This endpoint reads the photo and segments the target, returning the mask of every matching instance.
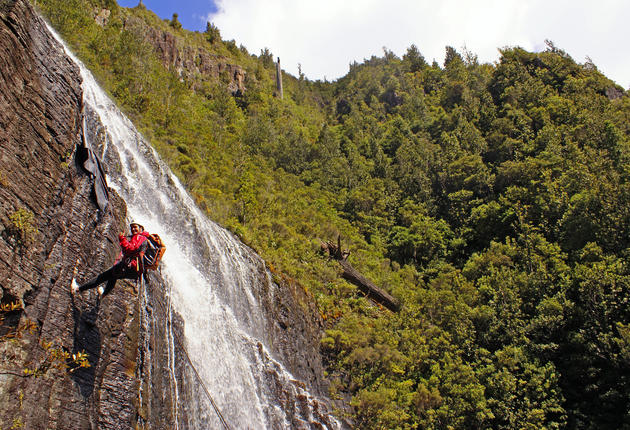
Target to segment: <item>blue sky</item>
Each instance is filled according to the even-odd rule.
[[[446,46],[452,46],[460,52],[465,49],[478,56],[479,61],[493,63],[499,59],[498,47],[519,46],[531,51],[545,50],[545,40],[549,39],[580,63],[590,58],[600,71],[626,89],[630,88],[630,58],[626,45],[630,37],[630,1],[624,0],[315,0],[181,0],[177,2],[164,0],[143,0],[144,5],[161,17],[170,19],[175,11],[183,26],[190,30],[205,31],[207,21],[211,21],[220,29],[223,39],[236,41],[237,45],[244,45],[250,53],[259,54],[265,47],[281,60],[282,68],[297,77],[299,64],[307,78],[334,80],[346,74],[350,63],[359,62],[374,55],[382,56],[384,47],[401,57],[411,44],[415,44],[427,60],[442,63]],[[117,0],[121,6],[132,7],[138,5],[138,0]]]
[[[142,0],[145,6],[162,18],[166,18],[170,19],[174,13],[178,13],[178,19],[186,29],[198,31],[205,31],[207,19],[209,15],[216,12],[217,8],[212,0],[181,0],[177,1],[159,0]],[[138,5],[139,0],[117,0],[119,5],[125,7],[134,7]]]

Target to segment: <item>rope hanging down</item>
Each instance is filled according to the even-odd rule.
[[[175,332],[171,332],[173,335],[173,337],[182,351],[183,351],[186,358],[196,377],[203,387],[204,391],[207,396],[221,423],[226,430],[231,430],[227,423],[204,382],[193,363],[185,347]],[[168,306],[170,311],[170,301],[172,287],[169,283],[169,302]],[[140,282],[140,287],[143,288],[145,287],[144,277],[141,277]],[[167,312],[158,301],[157,303],[162,309],[162,311]]]
[[[223,416],[215,403],[206,386],[192,362],[189,356],[187,351],[181,343],[177,340],[180,347],[184,353],[186,357],[188,362],[193,370],[197,378],[201,384],[212,405],[220,420],[223,426],[227,430],[229,430],[229,427]],[[176,338],[176,336],[173,337]]]

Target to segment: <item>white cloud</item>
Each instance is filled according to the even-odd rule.
[[[384,46],[401,57],[411,44],[415,44],[428,61],[443,62],[445,46],[452,46],[459,50],[464,46],[484,62],[493,62],[498,60],[498,47],[519,45],[528,50],[541,49],[548,38],[581,63],[588,55],[602,72],[625,88],[630,87],[630,58],[624,45],[630,38],[630,27],[626,22],[630,16],[630,3],[626,0],[573,1],[565,0],[379,0],[217,0],[218,12],[207,18],[218,26],[224,39],[234,39],[256,55],[266,47],[281,60],[283,68],[296,76],[299,62],[307,78],[334,80],[346,74],[350,63],[381,54]]]

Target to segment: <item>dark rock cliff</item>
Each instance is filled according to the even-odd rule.
[[[75,429],[174,428],[174,422],[188,423],[197,412],[186,409],[186,398],[204,395],[182,347],[183,319],[170,311],[159,272],[152,273],[146,286],[120,280],[112,293],[100,300],[94,290],[73,297],[69,292],[72,278],[83,281],[111,266],[118,252],[117,233],[125,229],[126,203],[110,189],[110,207],[104,212],[97,209],[92,178],[77,162],[77,148],[83,140],[82,118],[95,123],[94,113],[82,105],[81,79],[78,68],[61,50],[26,0],[0,0],[0,303],[21,303],[22,309],[4,313],[0,329],[0,428]],[[273,350],[297,379],[295,385],[309,385],[315,394],[324,395],[325,386],[318,346],[320,328],[317,313],[306,294],[290,282],[280,281],[280,294],[272,301],[267,291],[259,291],[274,336]],[[51,352],[57,350],[70,354],[85,350],[91,367],[72,370],[45,366],[51,362]],[[102,144],[106,134],[97,126],[85,131],[96,145]],[[288,398],[288,392],[278,392],[278,397],[297,408],[304,398]],[[41,375],[24,376],[24,368],[41,370]],[[23,337],[10,340],[6,336],[23,331]],[[32,331],[21,330],[31,324]],[[318,422],[328,422],[325,415]],[[269,384],[275,384],[271,374]]]
[[[31,429],[55,428],[60,429],[110,429],[133,428],[138,419],[139,393],[138,363],[139,311],[133,283],[121,282],[110,295],[99,301],[94,291],[72,298],[69,288],[72,277],[83,280],[111,265],[117,253],[117,234],[122,228],[126,211],[124,202],[112,192],[110,210],[101,214],[94,201],[91,177],[75,162],[75,149],[82,139],[82,104],[81,81],[78,69],[61,51],[41,20],[23,0],[2,0],[0,4],[0,184],[0,296],[3,303],[21,302],[23,309],[5,316],[1,335],[11,334],[29,322],[34,324],[32,333],[26,332],[21,339],[0,341],[0,429],[15,426]],[[66,370],[52,368],[40,376],[17,376],[26,368],[44,370],[52,349],[44,347],[52,342],[53,347],[71,353],[86,351],[91,366],[71,373]]]

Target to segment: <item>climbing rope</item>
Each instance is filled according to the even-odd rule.
[[[231,430],[221,412],[216,404],[207,387],[193,363],[189,355],[187,350],[177,335],[177,333],[171,331],[173,334],[173,338],[177,343],[180,348],[183,352],[186,358],[196,377],[201,384],[203,388],[205,393],[209,400],[221,423],[226,430]],[[170,310],[171,305],[170,300],[172,289],[172,287],[169,282],[169,291],[168,310]],[[143,275],[140,280],[141,286],[146,288],[144,279]],[[162,309],[162,311],[166,313],[166,311],[158,301],[157,303]]]
[[[227,430],[229,430],[229,427],[223,416],[220,411],[209,392],[205,384],[192,362],[189,356],[187,351],[184,347],[179,340],[177,340],[178,344],[184,353],[186,357],[188,362],[193,370],[197,378],[201,384],[212,405],[220,420],[223,426]],[[174,338],[178,338],[175,335]]]

